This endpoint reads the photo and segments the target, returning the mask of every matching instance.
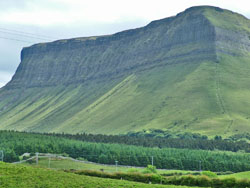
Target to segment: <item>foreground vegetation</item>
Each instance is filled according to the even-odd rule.
[[[151,171],[151,173],[144,174],[135,172],[125,173],[120,172],[114,173],[108,173],[97,171],[84,170],[78,171],[73,171],[75,170],[71,171],[66,171],[68,172],[72,172],[76,174],[82,175],[86,175],[98,177],[102,177],[114,179],[123,179],[132,181],[143,182],[145,183],[150,181],[151,182],[157,184],[163,184],[167,185],[171,184],[178,185],[197,186],[202,187],[208,187],[219,188],[223,187],[228,188],[243,188],[250,187],[250,180],[244,179],[226,178],[219,179],[215,177],[213,177],[214,173],[208,171],[201,175],[195,176],[191,175],[181,176],[174,176],[166,177],[152,173],[154,171]]]
[[[246,171],[248,172],[241,172],[232,174],[219,176],[220,178],[224,178],[233,177],[237,179],[246,179],[250,180],[250,171]]]
[[[63,159],[54,157],[50,158],[39,158],[38,166],[36,163],[35,159],[30,160],[22,164],[26,165],[39,167],[46,168],[50,167],[48,168],[59,170],[86,170],[99,171],[112,173],[117,172],[124,172],[122,173],[131,172],[143,173],[145,172],[145,168],[135,168],[124,166],[106,165],[93,163],[89,163],[77,161],[73,161],[68,159]],[[175,170],[171,170],[157,169],[157,174],[159,174],[167,177],[171,176],[192,175],[200,175],[200,172],[196,171]],[[222,179],[225,178],[247,179],[250,181],[250,170],[245,172],[234,173],[230,172],[222,172],[214,173],[216,175],[212,177],[217,177]],[[203,174],[207,171],[203,172],[205,171],[202,172]]]
[[[61,159],[52,159],[51,162],[51,167],[57,169],[69,169],[65,172],[75,173],[75,174],[92,176],[93,177],[98,177],[116,179],[120,179],[132,181],[142,182],[146,183],[150,181],[150,182],[158,184],[168,184],[183,185],[205,187],[231,187],[244,188],[250,186],[250,172],[244,172],[227,175],[221,175],[219,176],[212,172],[208,171],[199,172],[183,171],[176,171],[168,170],[170,171],[156,170],[150,165],[146,168],[142,169],[134,168],[118,167],[116,172],[116,168],[113,166],[108,166],[93,164],[88,164]],[[39,166],[44,167],[48,167],[48,160],[42,159],[39,162]],[[35,163],[31,163],[31,165],[35,165]],[[71,170],[73,169],[79,169],[77,170]]]
[[[64,188],[95,188],[99,187],[118,188],[152,188],[150,187],[174,188],[179,187],[179,186],[169,185],[170,186],[156,185],[152,185],[122,180],[116,180],[92,177],[82,175],[80,176],[75,174],[52,170],[39,168],[30,167],[19,165],[8,164],[0,162],[0,187],[3,188],[35,188],[33,187],[42,188],[59,188],[57,187]],[[188,188],[185,186],[180,186],[181,188]]]
[[[108,172],[112,173],[117,171],[120,172],[143,172],[145,168],[138,168],[134,167],[122,166],[118,165],[117,167],[114,165],[107,165],[95,163],[90,163],[82,161],[74,161],[67,159],[58,158],[54,157],[50,158],[50,160],[47,156],[46,158],[39,158],[39,161],[37,166],[35,158],[31,160],[29,160],[22,164],[25,164],[23,165],[36,166],[46,168],[50,167],[48,168],[59,170],[68,170],[72,169],[77,170],[94,170],[99,171]],[[178,170],[173,170],[157,169],[158,174],[171,175],[180,174],[185,174],[192,173],[192,171]]]
[[[71,157],[76,158],[83,158],[90,161],[106,164],[115,164],[116,159],[120,165],[142,166],[146,166],[151,163],[152,155],[154,158],[154,165],[158,168],[188,170],[200,170],[200,164],[203,170],[217,171],[230,171],[237,172],[250,170],[250,154],[246,153],[239,153],[215,151],[194,150],[186,149],[162,148],[164,149],[156,148],[149,148],[138,146],[133,146],[118,144],[113,144],[93,143],[85,142],[50,136],[5,131],[0,133],[0,150],[4,150],[5,154],[4,160],[8,162],[19,161],[19,156],[26,152],[33,153],[37,152],[46,153],[65,153]]]

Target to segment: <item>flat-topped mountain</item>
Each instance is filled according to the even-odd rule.
[[[52,86],[62,84],[82,83],[90,80],[107,79],[111,79],[130,74],[164,64],[170,63],[170,61],[177,63],[182,59],[188,56],[192,55],[191,59],[208,59],[215,60],[216,58],[214,41],[216,37],[215,29],[203,14],[201,9],[193,8],[175,17],[168,18],[152,22],[145,27],[121,32],[107,36],[78,38],[67,40],[60,40],[55,42],[38,44],[23,49],[21,55],[21,63],[13,79],[7,86],[11,88]],[[189,46],[182,53],[179,49],[184,45],[193,45],[191,50]]]
[[[154,21],[144,27],[120,32],[112,35],[77,38],[37,44],[23,49],[21,53],[21,62],[15,74],[10,82],[0,90],[0,129],[8,129],[43,132],[63,132],[76,133],[81,132],[115,134],[152,128],[186,132],[197,132],[210,135],[220,134],[226,136],[250,131],[250,21],[243,16],[233,12],[215,7],[204,6],[190,8],[172,17]]]

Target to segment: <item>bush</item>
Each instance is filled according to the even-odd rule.
[[[217,172],[217,175],[229,175],[234,173],[231,171],[227,171],[225,172]]]
[[[68,157],[70,156],[66,153],[65,153],[60,154],[64,157]]]
[[[147,174],[150,173],[157,173],[156,168],[155,166],[149,165],[144,169],[143,173]]]
[[[32,157],[36,155],[34,152],[31,152],[30,155],[30,157]]]
[[[151,177],[151,182],[154,183],[161,183],[163,178],[161,175],[156,174],[152,174]]]
[[[88,160],[82,157],[79,157],[75,159],[78,159],[76,160],[84,161],[88,161]]]
[[[36,162],[34,159],[30,159],[32,160],[28,160],[27,163],[32,164]]]
[[[220,188],[223,187],[223,183],[221,179],[214,178],[213,180],[212,178],[212,183],[211,181],[212,187],[216,188]]]
[[[236,182],[236,183],[238,187],[239,188],[243,188],[250,187],[250,181],[246,179],[242,179],[237,181]]]
[[[30,158],[29,156],[24,156],[23,155],[22,160],[26,160]]]
[[[127,171],[130,173],[138,173],[139,171],[139,170],[135,168],[131,168]]]
[[[132,181],[147,183],[151,182],[152,183],[157,184],[161,183],[167,185],[171,185],[169,184],[176,185],[197,186],[202,187],[223,188],[243,188],[250,187],[250,181],[246,179],[241,180],[237,180],[234,178],[221,179],[215,178],[208,178],[210,177],[204,175],[198,176],[188,175],[182,176],[178,176],[164,177],[160,175],[156,174],[143,174],[138,172],[126,173],[121,172],[113,173],[108,173],[97,171],[87,170],[75,171],[77,170],[70,171],[72,170],[66,170],[66,172],[75,173],[81,175],[85,175],[106,178],[117,179],[121,179],[121,178],[125,180]]]
[[[185,175],[183,173],[179,172],[172,172],[174,173],[169,173],[166,174],[164,173],[160,175],[164,176],[178,176]]]
[[[232,188],[235,187],[239,187],[237,186],[236,185],[236,179],[233,177],[228,178],[222,179],[222,180],[224,187],[228,187]]]
[[[133,181],[141,182],[146,183],[150,182],[151,180],[151,175],[149,174],[143,175],[145,174],[137,173],[120,173],[120,177],[121,177],[126,180]]]
[[[207,176],[211,178],[216,178],[217,176],[217,174],[213,172],[209,171],[204,171],[200,174]]]
[[[189,174],[193,175],[201,175],[201,173],[199,172],[193,172]]]
[[[190,175],[186,176],[182,176],[181,179],[181,185],[185,185],[190,186],[196,185],[196,178],[194,176]]]
[[[206,187],[210,187],[212,183],[210,178],[207,176],[201,175],[203,176],[197,176],[196,180],[197,184],[196,183],[197,186]]]

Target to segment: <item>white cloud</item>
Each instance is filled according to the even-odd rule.
[[[11,80],[12,76],[12,74],[8,72],[0,71],[0,88],[4,86],[7,82]]]
[[[236,11],[245,14],[250,14],[249,5],[249,0],[219,0],[177,0],[173,1],[161,0],[156,0],[152,1],[148,0],[128,0],[124,1],[110,0],[101,1],[99,0],[46,0],[42,1],[34,0],[32,1],[26,1],[26,6],[17,7],[10,9],[1,11],[0,16],[0,22],[10,23],[29,24],[43,26],[47,26],[65,24],[73,24],[106,23],[112,23],[138,19],[147,21],[161,18],[171,16],[191,6],[200,5],[209,5],[218,6]]]

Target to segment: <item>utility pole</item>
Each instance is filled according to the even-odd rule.
[[[0,157],[1,155],[1,161],[3,162],[4,157],[4,153],[3,150],[0,150],[0,155],[1,153]]]
[[[116,167],[116,173],[117,171],[118,161],[117,160],[115,161]]]
[[[154,164],[154,158],[155,157],[151,156],[151,161],[152,167]]]
[[[38,154],[40,153],[36,152],[36,165],[38,165]]]
[[[199,161],[199,167],[200,173],[202,171],[201,166],[201,161]]]
[[[51,156],[49,156],[49,159],[48,168],[50,168],[51,160]]]

